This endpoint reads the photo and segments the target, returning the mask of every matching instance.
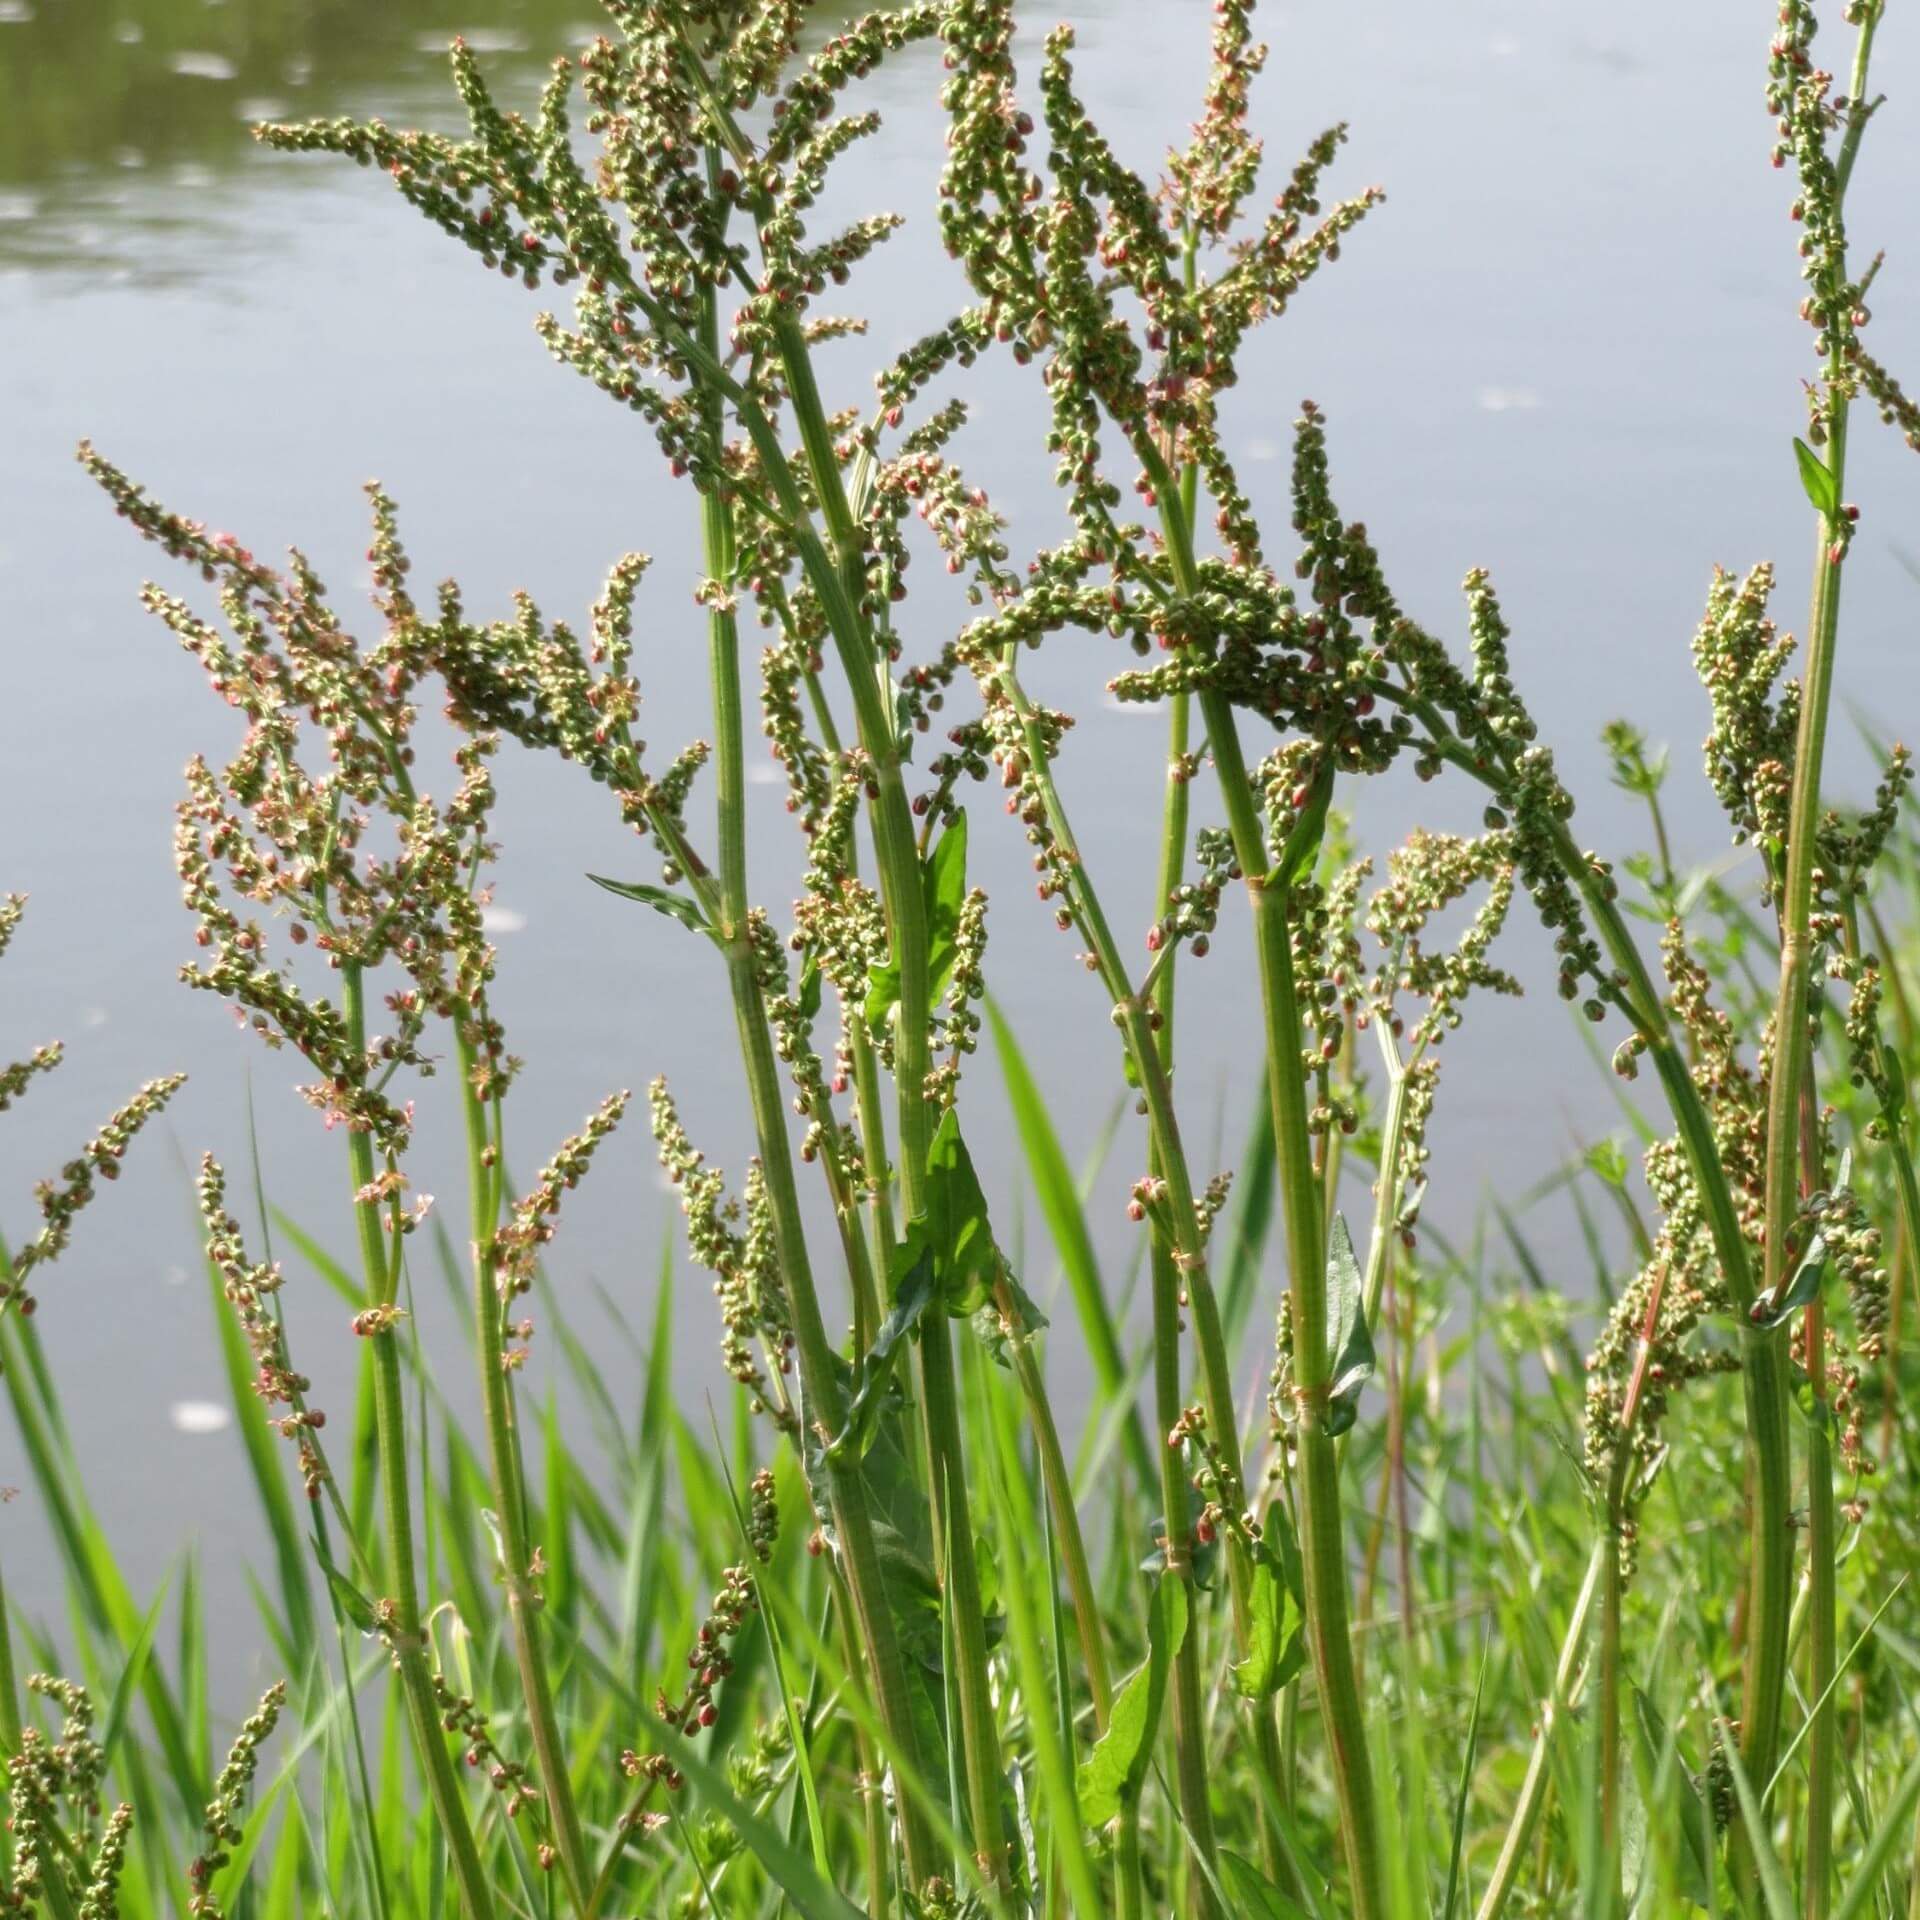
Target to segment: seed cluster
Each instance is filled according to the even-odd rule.
[[[775,1264],[771,1221],[766,1206],[763,1178],[757,1166],[750,1167],[746,1186],[744,1232],[741,1225],[741,1204],[727,1198],[725,1178],[689,1140],[663,1077],[648,1088],[652,1126],[663,1169],[680,1194],[692,1259],[712,1272],[723,1323],[723,1357],[729,1373],[749,1394],[754,1412],[767,1412],[781,1429],[797,1432],[798,1421],[784,1384],[792,1368],[793,1337]]]
[[[92,1201],[98,1190],[97,1182],[117,1180],[122,1160],[133,1138],[165,1107],[185,1081],[185,1074],[172,1074],[146,1083],[103,1124],[99,1132],[61,1169],[58,1178],[37,1183],[34,1196],[43,1222],[40,1231],[16,1250],[0,1285],[0,1310],[10,1304],[22,1315],[31,1316],[37,1303],[25,1283],[34,1270],[56,1259],[69,1245],[74,1218]]]
[[[7,1760],[8,1830],[12,1837],[11,1859],[0,1892],[0,1912],[27,1914],[42,1906],[50,1912],[74,1912],[79,1920],[117,1920],[117,1893],[135,1818],[132,1806],[121,1802],[102,1821],[100,1793],[109,1758],[94,1735],[94,1701],[85,1687],[63,1677],[36,1672],[25,1676],[25,1694],[54,1703],[63,1718],[59,1733],[51,1738],[36,1724],[21,1727],[17,1747]]]
[[[296,1444],[303,1483],[309,1499],[319,1498],[328,1470],[315,1436],[326,1426],[325,1411],[308,1403],[311,1380],[293,1369],[288,1354],[284,1324],[276,1303],[285,1278],[278,1263],[249,1262],[238,1223],[225,1208],[225,1172],[211,1153],[203,1157],[197,1187],[208,1259],[220,1276],[223,1292],[238,1321],[254,1361],[253,1389],[268,1407],[286,1409],[272,1419],[280,1434]]]
[[[713,1727],[719,1714],[713,1696],[717,1685],[732,1673],[734,1662],[728,1646],[747,1625],[759,1607],[752,1570],[745,1563],[726,1567],[708,1615],[700,1625],[686,1663],[691,1676],[683,1693],[675,1699],[662,1688],[656,1696],[655,1713],[666,1726],[689,1733]],[[751,1483],[745,1523],[748,1544],[756,1562],[769,1564],[778,1535],[779,1513],[773,1473],[762,1468]],[[657,1780],[677,1792],[684,1778],[664,1755],[627,1750],[621,1757],[622,1770],[631,1778]]]
[[[187,1869],[191,1895],[187,1907],[194,1920],[222,1920],[223,1911],[210,1892],[214,1877],[244,1838],[242,1824],[248,1795],[258,1768],[260,1750],[272,1733],[287,1699],[285,1682],[277,1682],[269,1688],[237,1734],[215,1783],[204,1817],[205,1846]]]

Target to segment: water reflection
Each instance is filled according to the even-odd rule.
[[[206,240],[252,249],[267,236],[238,219],[238,190],[270,169],[290,180],[325,178],[327,171],[280,160],[255,146],[248,129],[257,120],[371,113],[430,127],[457,125],[460,111],[446,80],[446,47],[457,33],[483,56],[503,100],[531,97],[554,54],[583,44],[606,27],[589,0],[157,0],[0,0],[0,265],[126,277],[147,285],[188,279],[203,269]],[[859,10],[851,4],[816,7],[815,33]]]

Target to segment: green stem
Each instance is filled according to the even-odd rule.
[[[1770,1777],[1757,1756],[1775,1751],[1786,1672],[1794,1545],[1791,1527],[1792,1475],[1787,1367],[1780,1342],[1750,1322],[1757,1290],[1738,1210],[1708,1115],[1662,997],[1658,993],[1609,883],[1577,846],[1563,822],[1555,824],[1552,837],[1560,866],[1577,888],[1615,971],[1598,989],[1631,1020],[1654,1065],[1693,1175],[1733,1309],[1740,1323],[1744,1407],[1751,1471],[1744,1736],[1757,1743],[1750,1773]],[[1448,729],[1431,705],[1401,689],[1382,685],[1380,696],[1403,704],[1423,722],[1431,744],[1444,758],[1509,800],[1508,766],[1485,764]]]
[[[389,1637],[400,1676],[416,1750],[462,1898],[472,1920],[491,1920],[494,1906],[450,1753],[428,1666],[416,1576],[400,1355],[392,1324],[371,1334],[377,1448],[383,1489],[388,1549],[386,1574],[392,1621]],[[393,1308],[398,1268],[389,1258],[377,1199],[369,1192],[375,1181],[374,1149],[366,1131],[349,1131],[348,1152],[355,1198],[354,1209],[369,1308]],[[342,968],[342,999],[353,1055],[364,1055],[366,1040],[365,986],[362,966],[349,961]]]
[[[1852,324],[1836,313],[1827,320],[1831,346],[1826,368],[1827,462],[1833,489],[1833,508],[1819,513],[1807,652],[1802,676],[1780,917],[1780,968],[1767,1114],[1764,1281],[1767,1298],[1779,1298],[1788,1278],[1789,1240],[1802,1199],[1803,1103],[1810,1085],[1810,1047],[1805,1043],[1813,952],[1811,918],[1818,857],[1822,776],[1841,600],[1841,563],[1848,534],[1844,502],[1850,399],[1848,361]],[[1777,1753],[1784,1680],[1769,1649],[1750,1644],[1743,1699],[1742,1755],[1753,1780],[1770,1779]],[[1817,1716],[1810,1766],[1807,1818],[1809,1869],[1817,1856],[1823,1871],[1806,1876],[1806,1912],[1825,1914],[1832,1815],[1831,1711]],[[1831,1461],[1823,1433],[1809,1425],[1809,1466],[1824,1487],[1825,1567],[1819,1541],[1812,1542],[1811,1601],[1816,1642],[1824,1618],[1828,1666],[1833,1658],[1832,1515]],[[1869,5],[1860,21],[1849,93],[1852,114],[1836,170],[1834,224],[1840,230],[1847,181],[1866,119],[1865,86],[1879,6]],[[1816,1425],[1825,1407],[1817,1386],[1823,1358],[1811,1343],[1823,1326],[1817,1304],[1807,1320],[1808,1370],[1816,1382]],[[1827,282],[1845,285],[1846,269],[1843,238],[1822,271]],[[1810,1488],[1810,1525],[1821,1526],[1821,1485]],[[1747,1835],[1749,1846],[1765,1845],[1762,1835]],[[1813,1180],[1819,1169],[1809,1162],[1804,1173]]]
[[[856,1003],[845,1007],[845,1030],[855,1094],[857,1126],[867,1185],[869,1244],[864,1260],[850,1253],[850,1268],[855,1290],[855,1345],[858,1352],[867,1350],[882,1319],[879,1289],[890,1272],[895,1244],[890,1164],[877,1058],[863,1009]],[[809,669],[805,680],[825,751],[838,761],[843,751],[839,733],[817,675]],[[848,858],[849,873],[858,869],[851,845]]]
[[[1183,1814],[1204,1860],[1213,1864],[1215,1843],[1208,1786],[1207,1739],[1197,1633],[1190,1631],[1176,1653],[1173,1694],[1174,1723]],[[1150,1245],[1155,1344],[1156,1427],[1163,1438],[1180,1417],[1184,1403],[1179,1271],[1174,1248],[1157,1232]],[[1184,771],[1190,724],[1190,697],[1180,692],[1169,703],[1168,766],[1155,911],[1163,919],[1184,872],[1191,790]],[[1164,965],[1152,977],[1153,1032],[1142,1043],[1155,1051],[1170,1094],[1174,1061],[1177,949],[1169,947]],[[1170,1568],[1175,1537],[1185,1555],[1189,1527],[1187,1493],[1178,1455],[1162,1446],[1162,1479]],[[1188,1875],[1188,1899],[1195,1913],[1208,1913],[1212,1902],[1204,1873]],[[1158,1179],[1170,1178],[1157,1128],[1150,1141],[1149,1172]],[[1191,526],[1195,475],[1182,473],[1180,512]],[[1269,1820],[1261,1818],[1263,1851],[1270,1853]],[[1178,1170],[1177,1185],[1192,1186],[1185,1167]],[[1181,1481],[1177,1501],[1168,1483]]]
[[[1146,1107],[1154,1165],[1167,1190],[1164,1231],[1156,1224],[1151,1252],[1155,1405],[1167,1572],[1172,1577],[1191,1580],[1189,1484],[1179,1457],[1163,1440],[1185,1411],[1182,1389],[1180,1294],[1183,1280],[1207,1357],[1210,1324],[1216,1365],[1203,1368],[1203,1394],[1210,1434],[1230,1481],[1227,1500],[1236,1507],[1245,1505],[1237,1420],[1186,1159],[1148,998],[1135,989],[1083,861],[1048,761],[1047,750],[1009,651],[1001,660],[997,681],[1022,721],[1028,765],[1064,866],[1072,875],[1067,904],[1088,944],[1140,1083]],[[1211,1865],[1213,1840],[1197,1656],[1189,1663],[1185,1643],[1175,1659],[1173,1699],[1177,1790],[1182,1820]],[[1227,1554],[1237,1645],[1245,1651],[1251,1568],[1236,1531],[1229,1530]],[[1205,1874],[1195,1874],[1196,1898],[1206,1899]]]
[[[1824,1388],[1821,1344],[1824,1340],[1822,1302],[1809,1302],[1804,1325],[1813,1378],[1813,1408],[1806,1423],[1807,1443],[1809,1569],[1809,1639],[1808,1696],[1814,1703],[1808,1737],[1808,1783],[1806,1843],[1802,1871],[1805,1920],[1825,1920],[1831,1907],[1833,1796],[1836,1759],[1834,1703],[1830,1689],[1836,1662],[1836,1612],[1835,1575],[1837,1536],[1830,1433],[1832,1413]]]
[[[709,665],[715,721],[720,848],[717,932],[723,947],[781,1271],[785,1282],[809,1424],[834,1434],[844,1426],[844,1402],[812,1272],[793,1167],[780,1075],[750,937],[746,885],[743,715],[738,634],[734,616],[722,602],[709,615]],[[877,1704],[893,1751],[903,1765],[921,1771],[921,1758],[905,1666],[882,1573],[863,1479],[857,1465],[828,1453],[829,1502]],[[909,1876],[916,1889],[941,1872],[941,1852],[914,1794],[903,1787],[899,1796],[901,1838]],[[733,567],[734,541],[731,506],[710,489],[703,497],[703,532],[709,577],[727,580]],[[710,291],[703,300],[701,354],[717,366],[717,306]],[[718,389],[706,394],[707,432],[715,443],[722,433]]]
[[[1599,1650],[1600,1676],[1599,1693],[1598,1764],[1600,1804],[1600,1840],[1598,1868],[1604,1879],[1601,1896],[1605,1920],[1612,1920],[1622,1912],[1620,1832],[1620,1708],[1621,1622],[1624,1582],[1620,1561],[1619,1516],[1611,1515],[1607,1531],[1608,1545],[1602,1572],[1602,1619]]]
[[[851,1718],[862,1816],[862,1841],[869,1913],[876,1920],[886,1920],[892,1909],[886,1811],[879,1754],[869,1724],[856,1714]],[[844,1577],[837,1565],[830,1564],[835,1612],[841,1626],[842,1654],[849,1676],[858,1671],[861,1650],[856,1630],[856,1619]]]
[[[1596,1542],[1563,1641],[1550,1696],[1542,1707],[1523,1784],[1490,1881],[1476,1913],[1476,1920],[1499,1920],[1516,1885],[1551,1783],[1551,1749],[1572,1698],[1595,1595],[1601,1584],[1609,1557],[1617,1558],[1614,1541],[1605,1532]]]
[[[1652,1359],[1667,1274],[1665,1264],[1656,1269],[1649,1291],[1634,1367],[1623,1399],[1613,1443],[1613,1455],[1606,1495],[1606,1517],[1600,1648],[1600,1688],[1599,1765],[1601,1864],[1606,1877],[1606,1912],[1610,1917],[1622,1911],[1620,1812],[1620,1719],[1621,1617],[1624,1594],[1622,1555],[1626,1531],[1629,1481],[1635,1461],[1633,1434]]]
[[[1272,1113],[1289,1269],[1295,1385],[1301,1412],[1296,1431],[1306,1623],[1332,1761],[1355,1920],[1380,1920],[1385,1898],[1371,1765],[1352,1649],[1344,1532],[1335,1445],[1323,1419],[1330,1375],[1321,1197],[1308,1122],[1302,1028],[1294,980],[1285,878],[1274,875],[1230,700],[1216,688],[1202,689],[1201,708],[1231,836],[1253,911],[1266,1039],[1268,1092]],[[1172,503],[1171,478],[1153,443],[1138,435],[1134,440],[1161,505],[1160,517],[1176,585],[1182,595],[1197,596],[1199,585],[1191,540]],[[1209,1332],[1195,1298],[1203,1358],[1208,1356]]]
[[[872,1271],[882,1282],[890,1271],[895,1243],[895,1227],[891,1192],[892,1178],[878,1064],[864,1014],[856,1008],[848,1013],[847,1027],[860,1139],[869,1189],[869,1227]]]
[[[499,1289],[495,1235],[500,1201],[497,1143],[490,1137],[487,1106],[475,1086],[476,1060],[471,1038],[479,1012],[470,1006],[456,1023],[456,1045],[466,1128],[476,1338],[493,1494],[499,1522],[501,1567],[523,1696],[553,1834],[576,1911],[592,1920],[592,1892],[595,1880],[558,1724],[539,1625],[540,1600],[531,1583],[532,1554],[512,1388],[503,1336],[505,1308]]]
[[[1070,1473],[1039,1367],[1028,1335],[1009,1292],[1003,1286],[997,1297],[1014,1374],[1026,1404],[1071,1594],[1086,1670],[1096,1732],[1105,1733],[1111,1711],[1112,1692],[1104,1628],[1074,1499]]]
[[[792,408],[833,557],[838,619],[831,623],[878,793],[870,809],[891,949],[902,981],[895,1019],[895,1062],[903,1206],[910,1220],[927,1211],[926,1170],[934,1116],[927,1094],[930,1071],[930,938],[919,862],[889,701],[882,696],[886,649],[858,612],[864,589],[864,543],[848,500],[804,332],[797,320],[785,316],[774,327]],[[922,1410],[930,1471],[936,1565],[954,1637],[968,1791],[976,1852],[991,1887],[1003,1888],[1006,1876],[1000,1809],[1002,1769],[990,1688],[984,1614],[973,1536],[950,1325],[944,1313],[924,1318],[919,1341]]]

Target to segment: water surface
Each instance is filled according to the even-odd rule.
[[[251,1097],[265,1181],[278,1205],[335,1246],[349,1239],[347,1183],[336,1149],[290,1092],[295,1066],[246,1045],[222,1007],[173,983],[189,939],[170,864],[171,811],[187,754],[229,744],[226,716],[134,596],[159,559],[117,525],[69,458],[84,433],[172,504],[269,551],[297,540],[349,604],[364,573],[360,482],[377,473],[397,496],[420,574],[458,573],[476,610],[528,586],[554,614],[578,615],[618,553],[651,550],[638,660],[656,744],[701,732],[705,692],[693,582],[694,501],[668,484],[645,428],[551,365],[530,330],[537,301],[487,277],[366,173],[257,149],[251,117],[352,112],[454,126],[440,48],[463,30],[509,97],[529,98],[549,56],[594,32],[588,0],[0,0],[0,611],[8,689],[0,884],[35,896],[3,978],[8,1057],[59,1033],[71,1060],[0,1128],[7,1232],[29,1229],[31,1189],[140,1078],[184,1066],[194,1080],[43,1286],[43,1318],[111,1534],[151,1573],[193,1532],[217,1560],[249,1537],[238,1447],[207,1408],[221,1399],[187,1173],[204,1148],[246,1165]],[[1257,107],[1275,173],[1331,118],[1353,124],[1339,188],[1384,181],[1390,200],[1247,362],[1232,430],[1259,506],[1283,525],[1289,424],[1303,394],[1328,409],[1339,494],[1374,530],[1404,603],[1457,636],[1461,574],[1492,567],[1514,628],[1516,668],[1583,799],[1584,837],[1617,852],[1641,831],[1596,745],[1600,723],[1625,708],[1674,749],[1676,841],[1690,861],[1723,845],[1696,762],[1706,714],[1686,654],[1711,565],[1779,559],[1786,621],[1803,599],[1808,522],[1789,454],[1811,358],[1761,93],[1770,8],[1721,0],[1608,7],[1317,3],[1266,12],[1275,57]],[[724,989],[695,941],[588,888],[586,869],[652,874],[568,769],[511,755],[503,764],[500,1010],[530,1067],[513,1104],[515,1155],[531,1166],[611,1087],[669,1074],[709,1155],[737,1169],[748,1147]],[[1464,1235],[1489,1184],[1517,1192],[1617,1117],[1552,995],[1478,1011],[1443,1083],[1432,1217]],[[869,368],[963,299],[933,231],[938,49],[917,48],[872,85],[888,124],[835,190],[849,211],[891,203],[911,224],[853,286],[873,332],[828,363],[835,400],[864,399]],[[1031,896],[1022,850],[993,805],[978,805],[975,862],[994,891],[993,978],[1052,1090],[1071,1151],[1091,1151],[1118,1084],[1107,1013]],[[1103,705],[1110,650],[1068,641],[1036,673],[1036,690],[1079,714],[1064,783],[1120,926],[1143,928],[1160,782],[1157,722]],[[1920,694],[1904,542],[1920,550],[1910,456],[1869,428],[1853,483],[1869,514],[1849,569],[1842,693],[1894,727]],[[1203,3],[1111,0],[1078,10],[1086,88],[1125,151],[1148,162],[1181,132],[1205,77]],[[1256,1088],[1251,966],[1237,909],[1184,1004],[1180,1090],[1200,1163],[1230,1162]],[[590,1319],[589,1278],[644,1316],[673,1211],[639,1121],[571,1203],[556,1268]],[[1919,44],[1898,9],[1880,39],[1895,95],[1862,160],[1855,233],[1895,249],[1877,298],[1882,358],[1920,379],[1920,301],[1909,292],[1920,122],[1903,104]],[[967,458],[1013,519],[1016,552],[1057,533],[1037,385],[1003,363],[979,379]],[[1470,827],[1470,796],[1387,781],[1366,796],[1360,831],[1381,852],[1414,822]],[[51,1559],[29,1496],[0,1511],[0,1555],[15,1593],[58,1611]],[[301,1363],[336,1383],[351,1348],[340,1307],[302,1273],[290,1291]],[[792,895],[797,859],[776,786],[756,787],[755,890],[776,904]],[[1144,1150],[1128,1123],[1100,1191],[1100,1232],[1117,1276],[1132,1250],[1120,1200]],[[688,1283],[679,1319],[688,1394],[719,1385],[705,1286]],[[1012,1236],[1022,1208],[989,1117],[971,1131]],[[429,1128],[419,1185],[456,1190],[445,1123]],[[1569,1232],[1541,1229],[1570,1287],[1590,1284]],[[969,1112],[998,1114],[997,1075],[975,1064]],[[10,1426],[0,1433],[0,1482],[27,1479]],[[1051,1288],[1049,1249],[1026,1234],[1035,1292]],[[915,606],[915,644],[938,639],[938,600]],[[1541,940],[1519,934],[1511,957],[1540,975]],[[539,1353],[526,1379],[536,1397],[556,1383]]]

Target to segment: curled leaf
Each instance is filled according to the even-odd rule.
[[[649,906],[692,930],[712,935],[713,930],[697,903],[690,898],[662,887],[618,880],[590,873],[588,878],[596,885],[616,895]]]

